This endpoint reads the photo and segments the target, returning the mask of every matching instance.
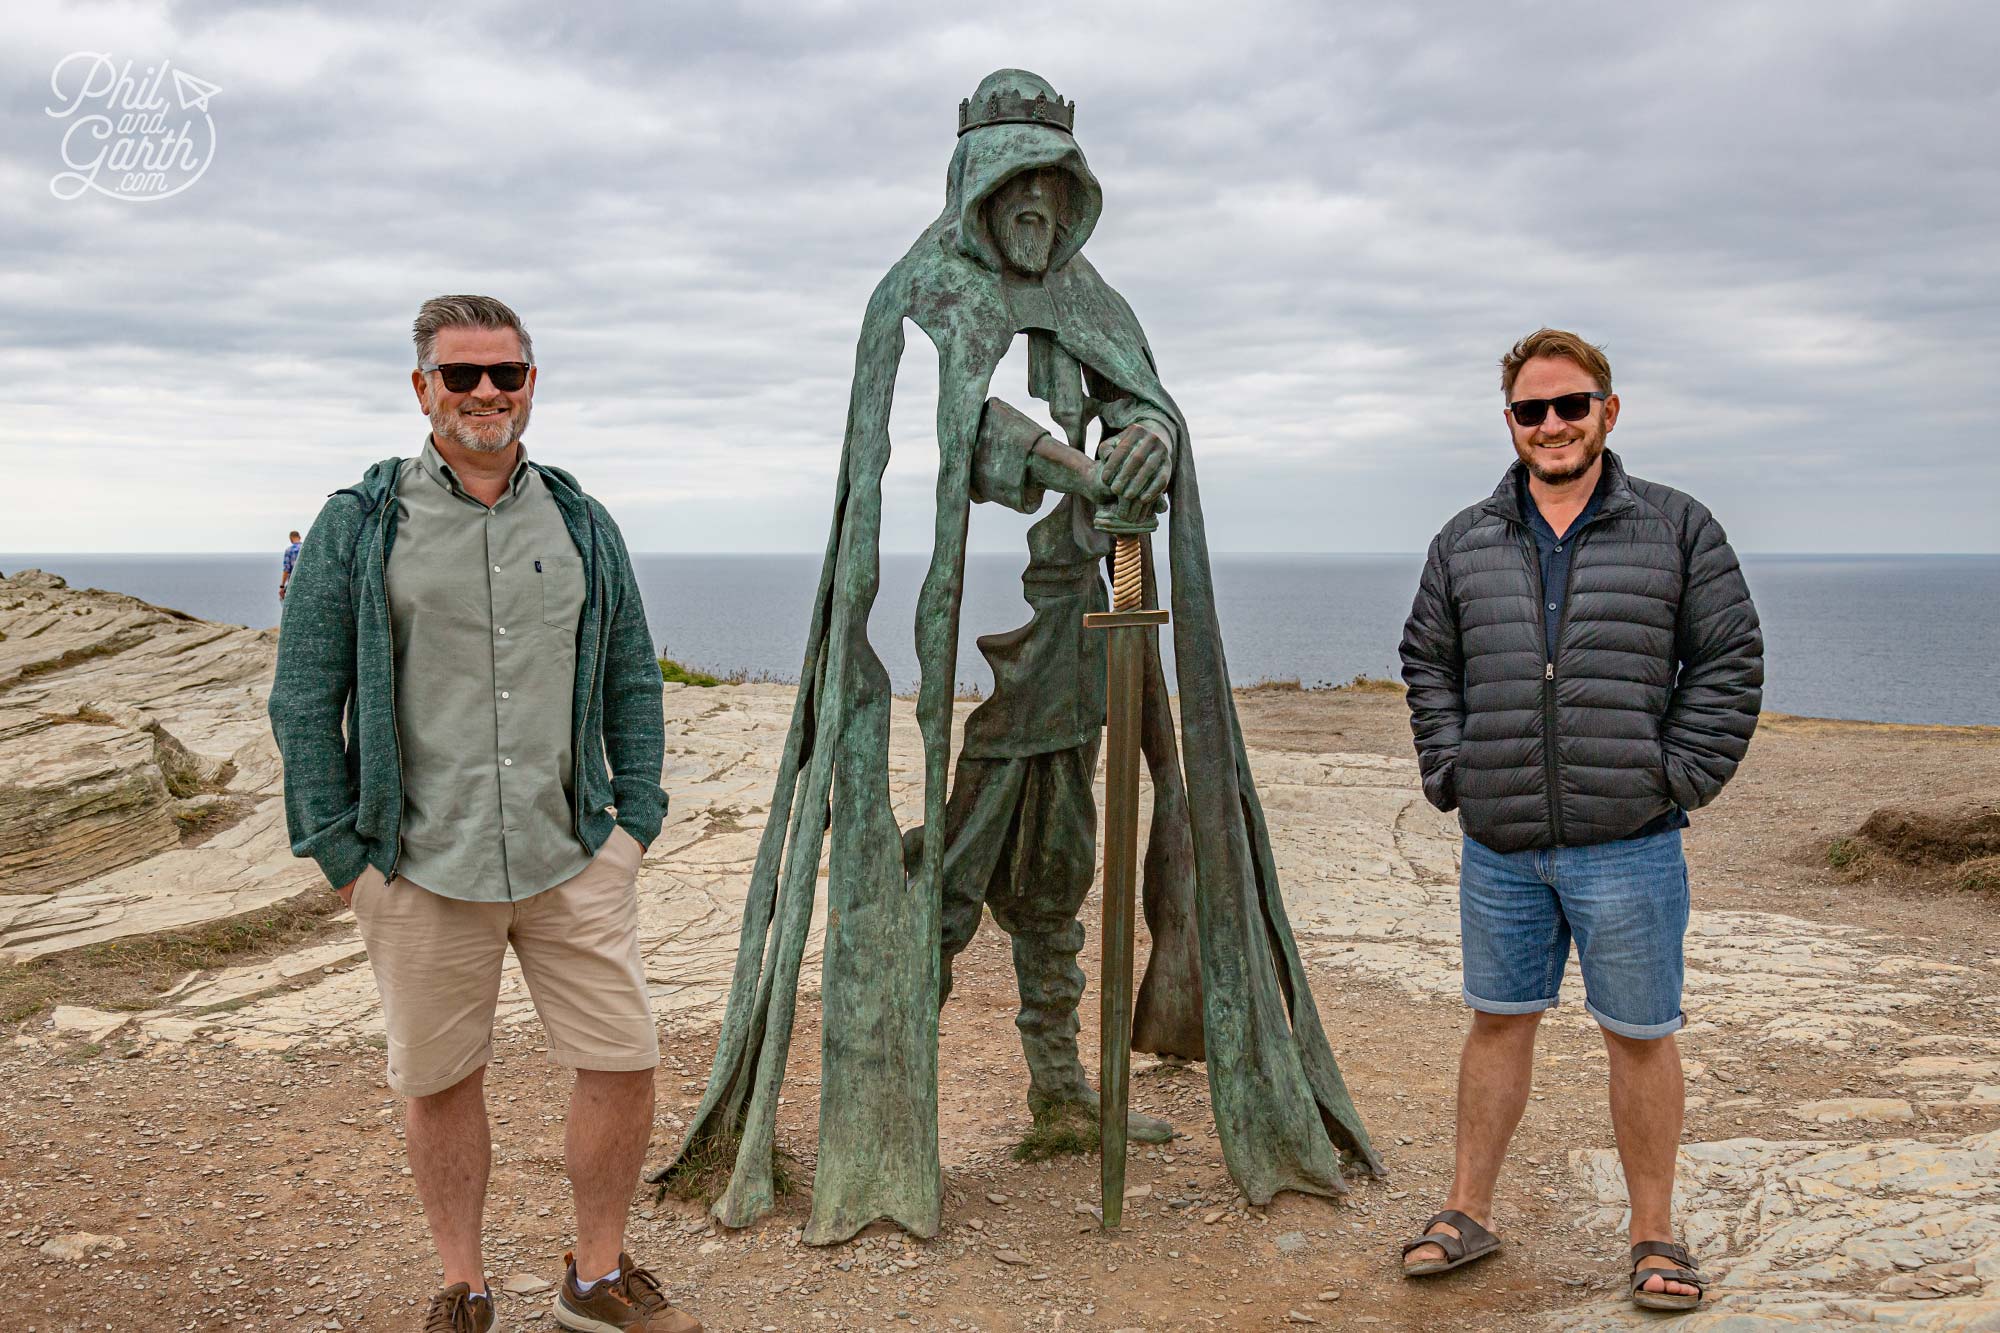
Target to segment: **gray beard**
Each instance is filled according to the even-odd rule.
[[[441,406],[429,414],[433,435],[445,438],[470,451],[485,454],[496,454],[504,451],[524,436],[532,406],[522,410],[517,421],[512,415],[503,420],[507,428],[500,436],[497,443],[490,443],[471,430],[461,426],[455,415]]]

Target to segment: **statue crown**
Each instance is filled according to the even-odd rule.
[[[959,108],[959,137],[980,127],[1002,124],[1041,124],[1069,133],[1073,132],[1075,103],[1039,93],[1031,99],[1017,92],[1003,90],[995,92],[982,99],[962,99]]]

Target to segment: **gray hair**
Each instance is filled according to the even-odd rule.
[[[531,339],[517,314],[507,305],[495,298],[478,295],[445,295],[431,298],[423,303],[414,322],[413,335],[419,364],[435,361],[437,335],[443,328],[468,327],[490,329],[512,329],[518,336],[523,360],[533,365],[534,359]]]

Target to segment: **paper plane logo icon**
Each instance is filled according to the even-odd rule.
[[[206,112],[210,98],[222,90],[219,86],[191,75],[177,68],[172,70],[181,109],[197,109]]]

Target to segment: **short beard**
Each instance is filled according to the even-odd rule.
[[[496,454],[504,451],[523,437],[531,414],[531,403],[501,419],[506,429],[501,432],[497,442],[490,442],[459,421],[456,413],[440,404],[429,415],[433,436],[447,439],[470,451],[485,454]]]
[[[1517,453],[1531,475],[1537,480],[1548,485],[1560,485],[1576,480],[1588,472],[1605,451],[1605,431],[1596,428],[1583,437],[1584,453],[1580,461],[1571,467],[1563,469],[1547,468],[1538,462],[1538,450],[1535,445],[1517,446]]]

